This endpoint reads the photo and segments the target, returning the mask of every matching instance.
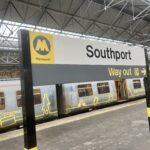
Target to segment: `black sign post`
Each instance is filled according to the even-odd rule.
[[[31,61],[30,50],[29,35],[29,31],[25,30],[21,30],[19,36],[20,36],[21,44],[21,65],[22,65],[21,72],[21,77],[22,95],[22,101],[23,105],[22,106],[23,112],[23,116],[24,134],[24,146],[25,150],[37,150],[36,134],[35,125],[34,105],[33,94],[33,89],[32,76]]]
[[[147,112],[149,124],[149,131],[150,129],[150,76],[149,65],[148,56],[147,49],[145,49],[145,53],[146,67],[147,77],[144,78],[145,91],[146,97],[147,108]]]

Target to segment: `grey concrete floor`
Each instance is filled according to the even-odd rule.
[[[150,133],[149,133],[147,117],[146,112],[146,103],[140,103],[140,104],[127,107],[117,110],[94,116],[84,119],[70,123],[50,128],[37,132],[38,149],[41,150],[149,150],[150,148]],[[20,137],[1,142],[0,143],[0,150],[23,150],[23,138],[21,135]]]

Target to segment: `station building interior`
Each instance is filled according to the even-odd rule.
[[[20,30],[26,30],[34,32],[40,32],[58,36],[76,39],[87,40],[94,42],[99,42],[107,44],[114,44],[116,47],[120,44],[134,47],[135,52],[139,47],[143,52],[146,50],[147,59],[146,64],[149,68],[150,58],[150,0],[0,0],[0,133],[0,150],[14,149],[19,150],[21,146],[24,149],[23,134],[23,121],[16,126],[17,119],[22,120],[22,113],[16,117],[15,114],[18,110],[21,112],[22,103],[20,79],[21,77],[21,53],[19,33]],[[37,137],[38,149],[47,150],[128,150],[138,150],[147,149],[150,144],[149,133],[150,109],[148,93],[149,89],[145,93],[145,83],[144,78],[137,78],[131,79],[118,79],[105,82],[91,81],[86,82],[62,84],[61,88],[65,94],[60,103],[57,99],[58,94],[56,85],[48,87],[52,92],[48,95],[44,94],[42,101],[41,96],[46,87],[33,89],[34,95],[33,95],[36,100],[35,106],[45,101],[41,108],[42,112],[46,116],[43,120],[37,121],[38,130]],[[118,55],[126,60],[131,59],[130,51]],[[113,50],[107,49],[105,53],[109,59],[109,53]],[[16,102],[13,104],[13,96],[12,91],[16,89],[14,98]],[[10,128],[7,122],[7,118],[11,122],[12,118],[14,126],[10,122]],[[122,123],[119,119],[124,117],[124,113],[126,117]],[[8,129],[3,131],[4,125],[8,125]],[[16,103],[17,110],[11,109]],[[11,143],[11,139],[16,140],[16,144]],[[145,75],[147,73],[142,68],[141,72]],[[98,98],[97,93],[104,96]],[[7,93],[2,92],[8,87]],[[112,130],[106,127],[113,126]],[[49,102],[49,99],[54,99],[54,101]],[[119,101],[119,105],[113,104]],[[94,132],[94,120],[96,128]],[[96,57],[101,54],[95,53]],[[92,100],[92,104],[90,104],[90,97]],[[11,110],[4,110],[9,107]],[[114,55],[117,62],[117,56]],[[89,56],[92,55],[93,53],[89,53]],[[78,96],[79,102],[76,101]],[[85,124],[86,120],[89,125]],[[114,111],[111,115],[110,111]],[[79,131],[83,131],[82,135]],[[130,110],[131,106],[134,109]],[[133,124],[130,126],[130,121]],[[107,102],[102,103],[103,100]],[[35,114],[37,111],[35,107]],[[96,142],[93,141],[94,137]],[[75,109],[77,106],[77,112]],[[57,114],[57,108],[59,111]],[[109,120],[106,120],[108,116]],[[44,123],[50,123],[47,125]],[[122,126],[126,125],[126,128]],[[62,123],[64,118],[64,123]]]

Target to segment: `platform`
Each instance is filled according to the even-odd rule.
[[[150,146],[150,135],[149,131],[146,110],[146,104],[145,99],[136,101],[122,104],[102,109],[74,116],[69,117],[38,125],[37,126],[37,135],[38,149],[41,150],[143,150],[148,150]],[[23,150],[23,134],[22,129],[19,130],[12,131],[0,135],[0,150]]]

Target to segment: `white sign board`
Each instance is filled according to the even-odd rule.
[[[34,85],[45,84],[54,83],[52,84],[59,83],[79,82],[86,81],[103,80],[107,80],[131,78],[138,78],[146,76],[145,61],[145,56],[144,49],[140,47],[133,46],[129,46],[125,44],[114,44],[104,42],[87,40],[79,38],[73,38],[55,35],[46,34],[42,33],[34,32],[29,32],[30,45],[31,59]]]
[[[55,64],[67,64],[96,65],[130,65],[134,66],[137,65],[141,66],[145,65],[145,58],[144,49],[139,47],[131,46],[129,46],[125,44],[114,44],[96,41],[95,41],[80,39],[71,38],[67,37],[57,36],[53,35],[54,42],[55,60]]]

